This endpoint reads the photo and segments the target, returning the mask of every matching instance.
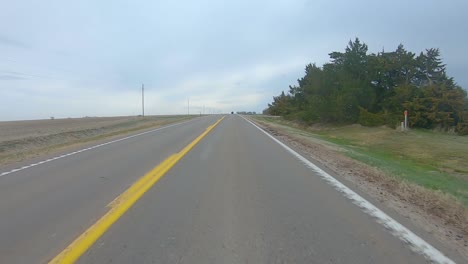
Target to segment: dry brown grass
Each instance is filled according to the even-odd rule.
[[[19,121],[7,122],[0,122],[0,165],[3,165],[17,162],[40,155],[62,151],[70,147],[75,147],[107,138],[111,138],[124,135],[135,132],[153,128],[180,121],[190,118],[185,116],[151,116],[147,117],[117,117],[62,119],[50,120]]]
[[[443,220],[446,225],[452,226],[463,231],[464,235],[468,235],[468,210],[456,199],[452,196],[439,191],[430,190],[420,186],[403,181],[395,181],[395,187],[390,188],[393,192],[393,194],[397,195],[402,201],[410,203],[420,208],[425,212],[433,216],[435,216]]]
[[[261,127],[287,144],[299,150],[345,179],[353,183],[357,188],[411,220],[417,225],[429,232],[445,243],[452,247],[456,247],[461,254],[468,257],[468,215],[468,210],[462,203],[451,195],[438,191],[428,189],[393,176],[367,164],[353,159],[345,155],[338,146],[319,140],[295,134],[276,124],[253,120]]]

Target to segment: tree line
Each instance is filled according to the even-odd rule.
[[[308,64],[305,68],[305,76],[299,79],[297,85],[289,86],[289,91],[274,97],[265,112],[272,115],[280,115],[288,119],[298,120],[308,124],[315,123],[357,123],[367,126],[375,126],[386,125],[392,127],[398,126],[402,120],[404,110],[408,111],[409,123],[410,127],[432,129],[454,130],[463,134],[468,134],[468,101],[466,91],[456,83],[452,77],[447,76],[446,66],[442,61],[439,50],[434,48],[428,49],[418,55],[408,51],[400,44],[395,51],[374,53],[368,54],[368,46],[357,38],[353,41],[350,41],[344,52],[333,52],[329,54],[331,61],[320,67],[314,64]]]

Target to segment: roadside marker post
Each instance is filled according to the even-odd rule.
[[[405,121],[404,122],[404,126],[405,132],[408,128],[408,112],[406,109],[404,112]]]

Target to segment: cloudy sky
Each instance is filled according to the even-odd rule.
[[[348,41],[357,37],[369,45],[370,52],[395,49],[400,42],[409,50],[418,53],[426,48],[440,48],[448,73],[464,88],[468,88],[468,53],[466,47],[468,40],[468,0],[394,0],[390,1],[360,0],[283,0],[183,1],[129,0],[95,1],[1,0],[0,17],[0,120],[32,119],[92,116],[137,115],[141,110],[140,86],[144,82],[146,90],[146,113],[151,114],[182,114],[187,112],[187,101],[189,97],[191,113],[199,113],[205,105],[205,112],[261,111],[272,98],[300,78],[307,63],[314,62],[320,65],[328,61],[330,51],[343,51]]]

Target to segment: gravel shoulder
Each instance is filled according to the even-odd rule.
[[[362,192],[379,201],[382,205],[392,209],[415,225],[428,233],[447,247],[455,250],[464,258],[468,259],[468,216],[466,208],[452,197],[436,191],[426,189],[417,185],[402,181],[376,168],[346,156],[340,146],[318,138],[305,136],[299,133],[294,133],[289,127],[272,122],[250,118],[259,126],[286,144],[300,151],[341,177],[350,182]]]

